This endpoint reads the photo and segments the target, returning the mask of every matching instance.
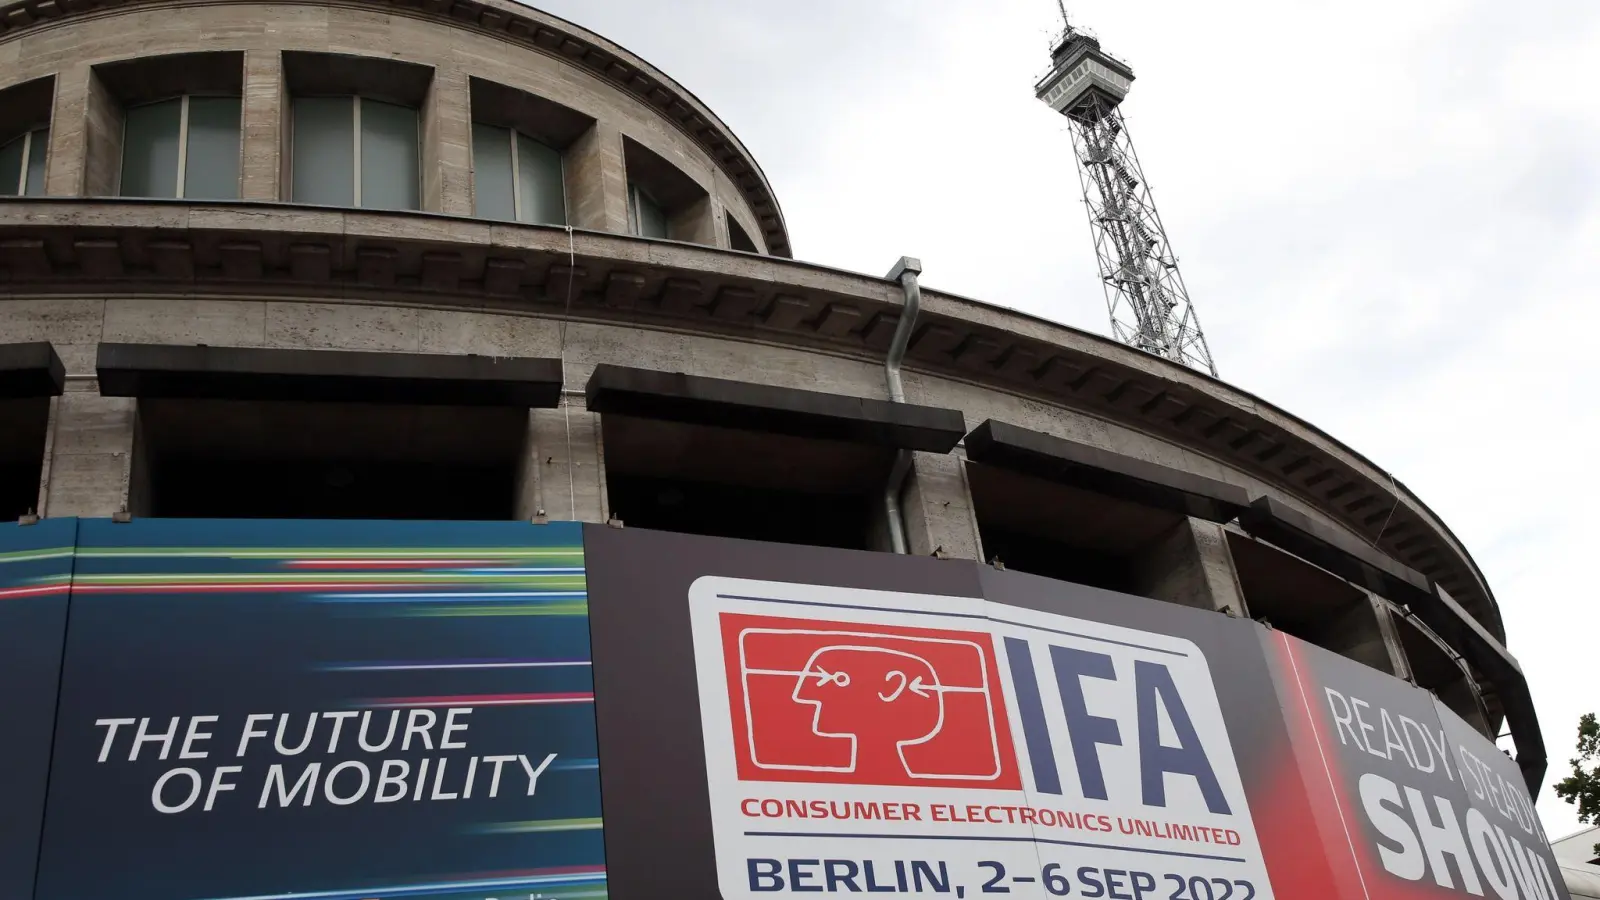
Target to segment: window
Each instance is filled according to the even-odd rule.
[[[29,131],[0,148],[0,196],[38,196],[44,193],[45,168],[49,139],[48,126]]]
[[[295,202],[380,209],[420,209],[420,174],[417,112],[414,108],[362,98],[363,97],[296,97],[292,105],[293,123],[291,196]]]
[[[510,128],[474,123],[472,137],[476,213],[479,217],[551,225],[567,224],[562,158],[559,152],[546,145]]]
[[[119,195],[129,197],[212,199],[236,199],[239,195],[241,100],[236,96],[184,96],[129,108],[125,114]]]
[[[749,235],[730,213],[727,217],[727,223],[731,248],[735,250],[752,253],[758,253],[759,251],[756,245]]]
[[[642,188],[636,184],[629,183],[629,223],[631,232],[637,236],[664,239],[668,237],[668,224],[666,215],[659,204]]]

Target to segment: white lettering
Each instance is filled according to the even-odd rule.
[[[458,715],[463,716],[472,714],[473,709],[469,708],[452,708],[447,711],[439,745],[439,749],[443,750],[450,749],[463,749],[467,746],[465,741],[451,742],[450,735],[455,731],[466,731],[468,723],[459,723],[455,721]]]
[[[274,718],[274,714],[249,714],[236,752],[236,757],[244,757],[249,741],[253,738],[267,736],[268,732],[264,730],[257,731],[254,727],[257,722],[269,721]]]
[[[324,718],[333,720],[333,727],[327,752],[331,754],[336,752],[344,721],[357,715],[356,711],[350,710],[327,712],[322,714]]]
[[[1345,736],[1347,733],[1359,748],[1362,743],[1352,724],[1353,718],[1346,699],[1343,695],[1331,688],[1326,688],[1326,695],[1329,702],[1330,711],[1333,715],[1336,726],[1336,732],[1339,736],[1342,745],[1346,743]],[[1343,715],[1335,706],[1335,699],[1343,710]]]
[[[236,774],[242,771],[242,766],[222,766],[213,771],[203,811],[212,811],[217,794],[222,792],[235,790],[236,786],[233,782],[223,782],[223,776],[229,774]]]
[[[375,803],[395,802],[404,798],[407,793],[406,777],[410,768],[409,763],[403,760],[391,759],[383,762],[374,799]],[[386,792],[392,786],[399,788],[392,795]]]
[[[196,741],[202,741],[209,740],[212,736],[211,732],[198,732],[198,726],[202,723],[217,723],[219,716],[212,715],[191,717],[179,754],[179,759],[205,759],[209,754],[207,750],[191,751],[192,744]]]
[[[1479,867],[1490,887],[1501,900],[1519,900],[1520,896],[1516,889],[1505,850],[1482,812],[1475,808],[1469,808],[1465,816],[1468,837]]]
[[[434,749],[431,735],[429,731],[437,722],[437,715],[430,709],[410,709],[408,715],[401,751],[410,750],[412,736],[417,734],[423,747],[429,750]],[[419,725],[419,719],[426,717],[426,722]]]
[[[1362,774],[1358,782],[1358,791],[1369,820],[1381,835],[1402,848],[1398,852],[1382,844],[1378,846],[1380,861],[1386,870],[1397,877],[1410,881],[1420,880],[1426,871],[1426,862],[1415,834],[1406,820],[1387,804],[1400,808],[1401,799],[1397,787],[1391,780],[1372,773]]]
[[[1386,708],[1380,708],[1381,724],[1385,747],[1385,756],[1392,760],[1395,756],[1389,751],[1397,750],[1399,754],[1413,768],[1417,768],[1416,764],[1401,741],[1401,736],[1390,715]]]
[[[307,749],[311,743],[318,713],[312,712],[308,716],[305,732],[299,744],[291,749],[285,746],[284,742],[285,730],[290,717],[289,713],[282,714],[279,718],[274,741],[274,746],[279,755],[297,755]]]
[[[550,753],[543,760],[536,769],[530,765],[528,758],[524,755],[519,755],[517,758],[527,774],[529,781],[527,796],[534,796],[538,778],[555,759],[558,754]]]
[[[362,750],[374,753],[381,752],[387,749],[394,738],[398,719],[398,710],[391,710],[387,732],[381,744],[376,746],[369,744],[367,736],[372,710],[365,710],[362,715],[362,719],[358,742]]]
[[[202,778],[196,769],[180,767],[168,771],[159,777],[153,786],[151,798],[154,808],[160,813],[171,814],[185,811],[197,801],[202,787]],[[165,804],[163,797],[163,789],[170,779],[182,775],[191,781],[191,791],[181,803],[174,805]]]
[[[1351,704],[1354,710],[1355,719],[1361,734],[1361,744],[1369,754],[1382,758],[1387,758],[1384,753],[1374,749],[1370,737],[1375,728],[1362,717],[1362,710],[1371,708],[1367,702],[1358,698],[1351,698]]]
[[[302,805],[309,806],[316,791],[316,786],[321,766],[320,762],[314,762],[309,764],[291,788],[286,787],[283,764],[273,764],[270,768],[261,793],[258,808],[265,808],[275,785],[276,787],[279,807],[287,807],[301,790],[305,788],[305,796]]]
[[[503,756],[487,756],[483,757],[484,763],[492,763],[494,766],[494,771],[492,776],[489,796],[492,798],[497,796],[498,787],[501,774],[501,766],[506,762],[517,760],[518,756],[501,755]]]
[[[433,781],[433,786],[429,800],[452,800],[458,798],[458,793],[445,793],[441,792],[442,781],[447,767],[448,758],[440,758]]]
[[[134,724],[136,720],[132,718],[108,718],[95,720],[95,727],[107,726],[108,729],[97,760],[98,764],[106,762],[117,731],[122,725]]]
[[[169,755],[172,742],[176,735],[180,717],[174,716],[170,720],[167,732],[157,734],[150,734],[146,731],[151,720],[143,717],[139,722],[137,732],[131,747],[128,762],[136,761],[141,747],[146,742],[159,742],[161,746],[159,759],[166,760]]]
[[[1464,886],[1472,894],[1482,896],[1483,891],[1461,830],[1451,804],[1446,798],[1436,796],[1434,800],[1440,819],[1440,825],[1433,824],[1423,795],[1417,789],[1406,787],[1405,792],[1436,883],[1445,888],[1455,888],[1444,861],[1447,855],[1454,858]]]
[[[371,785],[371,775],[366,765],[362,762],[353,760],[340,763],[332,768],[323,782],[325,796],[329,803],[338,806],[350,805],[363,798]],[[359,771],[360,777],[359,785],[355,793],[341,797],[334,790],[335,781],[340,773],[345,770]]]

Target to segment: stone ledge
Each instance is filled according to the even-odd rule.
[[[296,298],[434,307],[582,319],[796,346],[864,360],[881,361],[900,315],[901,290],[887,280],[794,261],[614,234],[493,223],[440,215],[341,210],[268,203],[200,204],[110,199],[0,199],[0,296],[147,294]],[[1353,536],[1442,586],[1499,639],[1504,631],[1493,597],[1467,551],[1425,504],[1377,467],[1310,424],[1215,379],[1099,336],[928,289],[906,367],[1086,412],[1199,453],[1275,486],[1331,517]]]

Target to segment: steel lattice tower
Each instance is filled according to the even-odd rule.
[[[1068,118],[1114,337],[1127,344],[1177,362],[1217,374],[1197,316],[1189,298],[1119,109],[1134,79],[1131,68],[1103,51],[1097,38],[1068,24],[1053,50],[1051,72],[1035,86],[1037,97]]]

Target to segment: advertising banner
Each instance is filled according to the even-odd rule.
[[[0,898],[175,900],[650,900],[658,897],[751,900],[818,894],[897,894],[1006,900],[1301,900],[1569,900],[1516,764],[1426,690],[1252,621],[955,560],[761,543],[578,524],[67,519],[0,528],[0,798]]]
[[[605,896],[583,555],[577,526],[508,523],[308,522],[141,520],[126,525],[86,519],[81,523],[36,900],[124,897],[158,900],[427,898],[465,900],[512,897],[581,898]]]
[[[45,520],[30,526],[0,524],[0,675],[0,734],[0,858],[0,898],[26,898],[31,896],[45,800],[45,789],[67,617],[67,600],[77,526],[76,519]]]
[[[587,533],[611,882],[618,895],[722,896],[725,900],[849,893],[1190,900],[1495,896],[1503,900],[1563,900],[1566,896],[1512,762],[1424,690],[1253,622],[967,563],[592,528]],[[653,788],[658,802],[642,813],[609,774],[622,761],[630,792]],[[699,724],[698,747],[676,725],[689,715]]]
[[[1288,883],[1301,892],[1318,889],[1331,896],[1376,900],[1486,896],[1509,900],[1551,900],[1568,896],[1517,766],[1479,732],[1425,691],[1280,632],[1267,632],[1262,637],[1274,664],[1312,812],[1327,857],[1334,862],[1338,894],[1327,889],[1328,882],[1294,876]]]

